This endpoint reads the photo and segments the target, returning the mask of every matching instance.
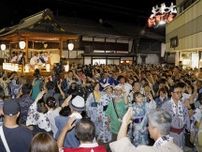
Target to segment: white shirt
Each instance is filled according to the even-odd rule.
[[[37,64],[38,63],[38,59],[39,59],[37,56],[33,56],[30,60],[30,64],[33,65]]]
[[[99,146],[98,143],[94,142],[96,143],[86,143],[80,144],[79,148],[80,147],[85,148],[93,148]]]
[[[50,122],[51,129],[53,133],[54,139],[56,135],[56,134],[58,130],[58,129],[55,124],[55,117],[59,116],[59,113],[61,109],[61,107],[59,107],[53,110],[51,109],[47,112],[47,116]]]

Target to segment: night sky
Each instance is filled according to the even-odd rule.
[[[13,1],[5,0],[0,0],[0,9],[1,13],[0,18],[1,19],[0,24],[0,28],[5,28],[3,27],[11,26],[16,24],[23,18],[48,8],[52,10],[55,16],[63,16],[83,18],[94,20],[98,20],[100,19],[109,21],[114,20],[127,23],[130,23],[143,26],[146,25],[147,19],[151,13],[152,6],[159,5],[164,2],[170,6],[170,2],[174,2],[175,5],[175,0],[117,0],[61,0],[18,0]],[[138,3],[140,4],[133,4]]]

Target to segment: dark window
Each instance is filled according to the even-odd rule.
[[[196,1],[198,0],[185,0],[179,5],[179,9],[180,13],[182,12],[192,4]]]
[[[170,48],[174,48],[178,46],[178,37],[177,36],[170,39]]]

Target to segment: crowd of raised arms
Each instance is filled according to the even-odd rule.
[[[185,146],[190,148],[194,151],[202,152],[202,74],[201,69],[182,69],[181,67],[169,65],[77,65],[71,65],[69,71],[65,73],[61,73],[56,69],[48,76],[42,76],[40,70],[36,69],[32,77],[21,76],[16,73],[10,73],[3,71],[0,74],[0,152],[69,152],[73,151],[92,152],[166,152],[178,152],[185,151]]]

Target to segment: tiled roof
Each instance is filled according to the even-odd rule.
[[[17,25],[10,27],[1,29],[0,32],[0,36],[4,36],[15,33],[16,32],[33,32],[50,33],[61,33],[66,34],[65,30],[58,24],[56,22],[53,16],[53,13],[48,9],[46,9],[42,11],[27,17],[22,19]]]

